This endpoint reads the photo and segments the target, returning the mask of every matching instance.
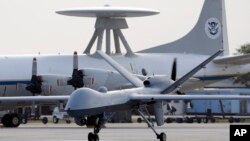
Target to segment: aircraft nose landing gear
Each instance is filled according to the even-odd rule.
[[[94,128],[94,132],[90,132],[88,135],[88,141],[99,141],[99,137],[98,134],[101,129],[101,127],[102,127],[104,123],[103,118],[103,114],[100,114],[96,120],[96,124]]]
[[[96,125],[94,129],[94,132],[90,132],[88,135],[88,141],[99,141],[99,137],[98,134],[102,128],[103,126],[115,113],[110,113],[110,115],[106,117],[107,116],[103,116],[105,115],[103,114],[98,115],[97,122],[96,120]]]
[[[94,128],[94,133],[92,132],[91,131],[88,135],[88,141],[99,141],[99,135],[98,134],[100,130],[102,125],[104,125],[100,122],[98,122],[97,126]],[[102,120],[98,120],[100,121]]]
[[[99,141],[99,137],[98,134],[95,134],[91,132],[88,134],[88,141]]]

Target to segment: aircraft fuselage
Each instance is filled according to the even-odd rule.
[[[37,55],[33,56],[31,55],[29,56],[0,56],[0,96],[28,96],[32,95],[29,91],[25,90],[26,85],[30,82],[32,69],[32,61],[33,57],[36,57],[38,66],[37,68],[38,74],[53,74],[60,75],[71,76],[73,68],[72,66],[73,60],[73,55]],[[136,54],[136,56],[130,57],[122,55],[111,55],[114,60],[115,60],[130,71],[135,74],[142,74],[141,70],[144,69],[147,71],[148,76],[156,74],[164,74],[170,76],[172,70],[172,66],[174,58],[178,59],[177,60],[177,79],[182,76],[204,60],[209,57],[204,55],[184,54],[154,54]],[[249,71],[250,66],[246,65],[243,67],[239,65],[217,65],[212,62],[193,76],[202,80],[196,87],[201,87],[208,84],[232,77],[241,73],[245,73]],[[100,57],[96,53],[96,55],[78,55],[79,65],[79,69],[91,68],[96,69],[112,70],[114,71],[112,67],[108,64]],[[107,80],[95,78],[95,81],[87,87],[97,89],[101,86],[106,86],[110,90],[117,88],[117,86],[122,85],[122,83],[129,83],[125,79],[121,77],[122,78],[110,78]],[[44,95],[69,95],[74,90],[72,86],[62,86],[56,85],[55,81],[55,85],[51,85],[46,88],[43,92]]]

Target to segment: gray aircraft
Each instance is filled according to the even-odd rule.
[[[164,124],[164,113],[163,106],[167,100],[171,100],[210,99],[241,99],[250,98],[250,96],[224,95],[178,95],[174,94],[183,83],[187,81],[197,72],[210,62],[216,57],[224,51],[220,50],[217,52],[179,79],[175,81],[173,78],[175,78],[175,73],[176,72],[172,71],[172,80],[170,77],[163,75],[157,75],[149,76],[146,80],[142,81],[129,72],[110,57],[101,51],[97,51],[98,54],[115,69],[130,82],[137,88],[128,89],[113,91],[107,91],[104,87],[102,91],[97,91],[87,88],[82,88],[74,91],[68,100],[67,104],[65,108],[70,115],[74,117],[83,117],[97,115],[99,119],[95,126],[94,131],[89,133],[88,138],[89,141],[98,141],[99,139],[98,133],[99,133],[103,125],[113,114],[107,117],[104,116],[103,112],[113,112],[132,109],[137,111],[148,124],[154,132],[160,141],[166,141],[166,134],[163,132],[159,134],[149,122],[145,116],[140,110],[139,107],[142,105],[149,105],[153,104],[154,108],[155,116],[157,125],[160,126]],[[177,69],[173,65],[173,70]]]

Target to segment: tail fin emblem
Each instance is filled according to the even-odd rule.
[[[207,20],[205,27],[205,31],[208,37],[212,39],[216,39],[220,36],[221,32],[221,25],[219,20],[215,18],[211,18]]]

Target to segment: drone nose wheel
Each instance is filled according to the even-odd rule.
[[[95,134],[91,132],[88,134],[88,141],[99,141],[99,137],[98,134]]]

